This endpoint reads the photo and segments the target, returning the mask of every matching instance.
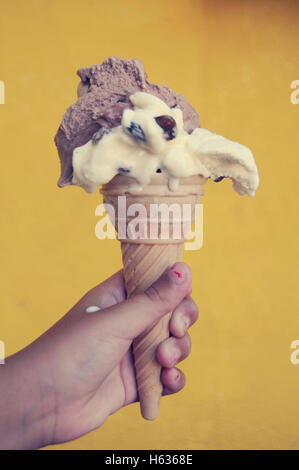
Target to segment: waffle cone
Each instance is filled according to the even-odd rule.
[[[115,213],[114,225],[118,233],[118,238],[121,243],[124,277],[128,296],[143,292],[177,261],[181,261],[185,239],[183,234],[186,229],[186,221],[176,218],[175,213],[170,213],[169,222],[169,231],[165,230],[163,217],[157,218],[150,217],[150,211],[153,204],[166,204],[168,208],[173,204],[177,205],[183,214],[183,204],[190,204],[192,209],[191,213],[194,219],[195,204],[200,204],[204,190],[205,177],[199,176],[194,176],[186,178],[181,178],[178,190],[174,192],[169,190],[166,177],[162,174],[155,174],[151,182],[140,191],[136,191],[136,181],[132,178],[121,176],[117,176],[109,183],[102,187],[104,203],[112,205]],[[146,419],[153,420],[158,416],[160,399],[162,392],[162,385],[160,380],[161,368],[155,357],[155,352],[158,345],[169,336],[169,327],[168,327],[171,312],[159,321],[153,324],[135,339],[133,343],[133,350],[138,390],[142,416]],[[128,209],[133,204],[141,204],[146,210],[147,217],[140,218],[138,239],[130,236],[130,224],[136,216],[136,212],[128,215]],[[124,216],[126,214],[125,221],[121,220],[122,216],[119,211],[121,203]],[[118,196],[127,196],[121,200]]]

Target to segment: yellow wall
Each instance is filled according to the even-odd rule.
[[[53,138],[64,111],[75,99],[78,67],[101,62],[110,55],[141,58],[151,81],[166,84],[184,95],[199,111],[202,125],[252,148],[260,170],[261,185],[254,199],[239,196],[232,191],[230,182],[208,183],[204,203],[204,247],[198,252],[186,252],[184,258],[191,266],[194,274],[194,297],[199,306],[201,320],[192,330],[193,354],[181,365],[187,376],[187,388],[178,395],[163,399],[159,420],[151,423],[140,419],[138,406],[134,405],[116,414],[100,429],[76,441],[58,446],[62,449],[209,449],[270,448],[299,449],[299,366],[290,362],[290,343],[299,337],[298,304],[298,247],[299,143],[298,128],[299,106],[291,103],[291,82],[299,77],[298,41],[299,37],[299,1],[175,0],[84,0],[16,0],[12,2],[0,0],[0,80],[5,82],[6,104],[0,105],[1,171],[1,237],[4,248],[1,254],[1,304],[0,339],[4,340],[8,355],[28,344],[64,314],[84,292],[120,268],[121,258],[117,241],[98,241],[93,233],[96,221],[94,211],[100,196],[86,194],[78,188],[56,188],[59,165]]]

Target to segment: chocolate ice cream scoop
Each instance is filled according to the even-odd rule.
[[[78,100],[67,109],[55,138],[61,163],[61,173],[58,183],[60,187],[72,184],[73,172],[72,158],[74,149],[87,143],[100,128],[111,129],[120,125],[124,109],[134,108],[128,97],[138,91],[148,93],[157,97],[166,103],[170,108],[177,107],[183,112],[184,129],[189,133],[200,126],[198,114],[193,107],[189,104],[184,96],[176,93],[168,87],[150,83],[140,59],[125,59],[110,57],[101,64],[82,68],[77,72],[81,80],[78,89]],[[171,139],[176,130],[169,130],[170,123],[164,119],[164,126],[168,127],[166,133]]]

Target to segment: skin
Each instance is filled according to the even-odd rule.
[[[119,272],[87,293],[64,317],[29,346],[8,358],[0,370],[0,449],[36,449],[47,445],[65,442],[79,437],[101,426],[109,416],[124,406],[138,401],[138,395],[131,347],[133,339],[152,323],[170,311],[174,311],[169,324],[171,336],[160,344],[156,352],[157,360],[162,366],[161,378],[165,394],[176,393],[185,386],[185,376],[175,365],[189,355],[191,344],[187,329],[196,321],[198,314],[196,305],[189,296],[191,292],[191,270],[183,263],[177,263],[144,293],[127,300],[122,272]],[[92,305],[100,306],[101,311],[87,314],[85,309]]]

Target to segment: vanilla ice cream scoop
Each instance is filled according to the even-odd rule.
[[[161,170],[168,178],[170,189],[174,191],[178,188],[180,178],[199,174],[218,182],[226,176],[233,180],[233,187],[240,194],[248,194],[253,197],[259,182],[257,168],[252,153],[249,148],[202,128],[196,128],[190,135],[184,128],[182,111],[178,107],[171,108],[162,100],[151,94],[142,92],[137,92],[130,96],[131,108],[123,111],[121,124],[111,129],[97,132],[85,145],[75,148],[73,152],[73,174],[72,183],[81,186],[88,192],[94,192],[100,185],[108,183],[116,174],[125,174],[136,179],[135,191],[150,182],[152,175]]]

